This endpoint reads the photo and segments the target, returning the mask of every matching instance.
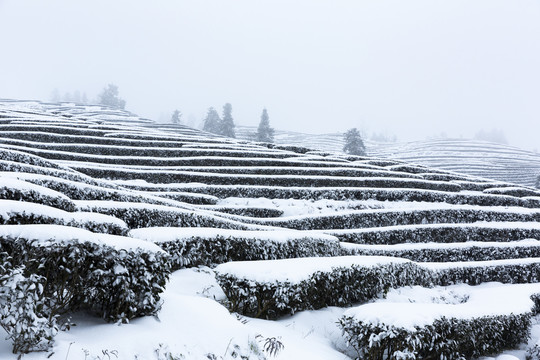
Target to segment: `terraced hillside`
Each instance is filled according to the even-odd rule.
[[[540,186],[537,182],[540,175],[540,154],[511,146],[483,141],[467,139],[439,139],[432,140],[392,143],[385,143],[369,141],[365,142],[367,151],[370,156],[403,161],[441,169],[533,187]],[[343,152],[343,133],[323,134],[314,135],[287,131],[276,131],[275,140],[277,144],[293,144],[328,152]],[[256,129],[251,127],[240,127],[237,132],[239,138],[248,139]]]
[[[181,126],[163,126],[125,112],[100,107],[0,100],[0,208],[1,272],[0,323],[17,353],[52,348],[51,359],[64,359],[76,347],[88,357],[92,350],[127,358],[243,358],[334,359],[352,357],[383,359],[471,358],[497,354],[506,349],[523,348],[540,304],[540,190],[393,160],[313,152],[297,146],[279,146],[226,139]],[[61,331],[69,324],[68,313],[83,321],[82,327]],[[120,327],[89,320],[87,314],[113,322],[132,322]],[[532,358],[538,358],[540,349],[532,340],[527,351]],[[128,347],[119,345],[124,337],[134,340]],[[299,324],[313,324],[304,333]],[[232,317],[222,307],[236,313]]]

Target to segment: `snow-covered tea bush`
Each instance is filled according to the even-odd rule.
[[[247,229],[252,228],[248,225],[214,216],[206,215],[183,209],[165,206],[136,203],[106,202],[94,201],[96,202],[87,202],[83,210],[112,216],[125,222],[129,228],[133,229],[140,228],[165,226],[176,227],[212,227],[230,229]]]
[[[0,325],[7,334],[7,339],[11,340],[13,353],[24,353],[45,350],[50,346],[59,328],[56,321],[57,317],[51,313],[44,295],[44,285],[47,280],[43,277],[35,274],[23,275],[24,267],[13,267],[12,259],[3,251],[0,255]]]
[[[99,233],[106,233],[116,235],[123,235],[127,233],[128,229],[126,225],[123,221],[113,217],[95,213],[73,212],[69,212],[39,204],[9,200],[0,200],[0,205],[2,209],[0,213],[0,225],[50,224],[62,225],[85,229]]]
[[[344,253],[348,255],[377,256],[390,256],[404,258],[418,262],[448,262],[471,261],[497,260],[508,259],[531,258],[540,257],[540,241],[530,239],[521,241],[493,243],[495,242],[470,242],[437,244],[439,243],[431,243],[425,244],[421,243],[390,245],[363,245],[343,243]]]
[[[47,239],[37,240],[7,237],[3,236],[0,240],[3,249],[13,258],[13,263],[25,265],[25,274],[33,274],[45,277],[43,296],[48,299],[48,305],[54,315],[81,309],[87,309],[110,321],[127,320],[139,316],[153,314],[159,309],[160,303],[159,295],[163,290],[170,272],[168,256],[165,252],[136,249],[119,249],[109,245],[89,242]]]
[[[72,200],[61,193],[50,190],[46,188],[22,181],[6,178],[0,176],[0,180],[2,183],[0,186],[0,199],[7,200],[23,201],[41,204],[68,211],[75,211],[76,207]]]
[[[131,236],[154,242],[170,254],[170,259],[173,269],[203,265],[210,266],[233,261],[258,260],[268,260],[292,258],[326,256],[338,256],[342,254],[342,250],[336,238],[327,235],[317,234],[305,234],[301,232],[289,231],[250,231],[220,230],[203,228],[191,229],[156,228],[134,230],[130,231]]]
[[[337,324],[343,331],[349,345],[355,349],[360,359],[385,360],[441,359],[456,360],[465,360],[487,355],[494,354],[503,350],[515,347],[528,337],[531,318],[531,314],[507,314],[509,315],[485,316],[470,319],[450,318],[443,317],[436,319],[430,324],[423,326],[416,326],[412,329],[394,326],[390,324],[357,321],[354,317],[348,316],[342,317]]]
[[[337,231],[329,231],[327,232],[337,237],[342,241],[359,244],[366,244],[375,245],[380,244],[388,245],[410,243],[443,243],[476,242],[504,242],[528,239],[540,239],[540,226],[535,222],[524,223],[500,222],[495,223],[457,224],[425,224],[394,226]]]
[[[392,210],[368,210],[337,214],[295,217],[260,220],[256,223],[267,225],[280,226],[299,230],[332,229],[354,229],[401,225],[407,225],[433,223],[471,223],[481,221],[498,221],[535,222],[540,221],[540,211],[523,211],[525,212],[490,209],[479,209],[464,207],[460,208],[448,208]]]
[[[529,259],[520,259],[498,260],[473,262],[439,263],[424,263],[422,266],[433,271],[433,276],[435,284],[444,286],[449,285],[463,283],[471,285],[476,285],[487,282],[499,282],[509,284],[535,283],[540,281],[540,259],[535,258]]]
[[[381,295],[389,288],[420,284],[430,281],[430,272],[413,263],[397,259],[369,257],[343,257],[341,258],[315,258],[269,261],[264,261],[270,266],[275,267],[279,274],[284,274],[283,268],[288,269],[289,263],[305,269],[299,270],[303,275],[296,276],[292,273],[293,280],[287,276],[280,279],[279,276],[271,280],[272,272],[269,268],[263,279],[256,279],[259,270],[254,262],[220,264],[216,269],[216,278],[227,297],[229,310],[249,316],[271,318],[308,309],[317,309],[328,306],[347,306],[357,302],[366,301]],[[344,259],[348,266],[341,265]],[[255,265],[253,271],[250,265]],[[246,275],[252,272],[252,276]]]

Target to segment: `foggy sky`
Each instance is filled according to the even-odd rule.
[[[0,0],[0,98],[47,99],[56,87],[60,92],[84,91],[92,100],[107,83],[117,84],[129,110],[157,121],[162,113],[167,117],[178,107],[187,118],[202,120],[209,105],[220,111],[224,103],[231,102],[236,123],[257,126],[263,106],[268,109],[271,124],[274,128],[315,133],[343,131],[356,126],[366,132],[386,132],[397,135],[399,140],[418,140],[443,132],[450,137],[471,137],[481,129],[503,129],[511,145],[540,150],[540,2],[531,0],[364,1],[356,0],[162,0],[158,1],[118,0]]]

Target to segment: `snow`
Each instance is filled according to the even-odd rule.
[[[391,290],[386,299],[352,308],[344,312],[344,316],[350,316],[359,321],[375,324],[387,324],[413,331],[415,326],[423,326],[433,323],[434,320],[442,317],[462,319],[470,319],[485,316],[511,314],[522,314],[530,312],[535,304],[530,298],[531,294],[540,293],[540,284],[532,284],[504,285],[497,283],[489,283],[473,287],[466,285],[451,286],[444,290],[457,289],[463,294],[469,295],[465,302],[456,304],[432,303],[433,299],[418,298],[418,294],[425,297],[429,292],[417,287],[406,289],[404,294],[398,294],[403,289]],[[431,291],[432,294],[441,289],[440,287]]]
[[[104,245],[119,250],[132,250],[139,249],[152,252],[164,252],[160,247],[152,243],[127,237],[97,233],[93,233],[87,230],[73,227],[58,225],[42,225],[33,224],[29,225],[0,225],[0,238],[20,238],[31,241],[36,241],[39,246],[46,246],[53,243],[64,242],[72,242],[81,243],[88,242],[100,245]]]
[[[212,228],[186,228],[164,227],[153,227],[151,228],[143,228],[131,230],[128,234],[135,238],[158,243],[192,238],[196,237],[203,238],[227,237],[240,238],[250,238],[278,242],[286,242],[292,240],[304,238],[317,239],[332,242],[338,242],[337,238],[333,236],[321,234],[317,234],[310,231],[282,230],[256,231],[258,230],[232,230]]]
[[[318,257],[257,261],[245,261],[231,262],[219,265],[214,269],[218,273],[232,275],[236,277],[263,283],[267,282],[272,283],[278,282],[298,283],[307,279],[316,272],[331,272],[333,269],[341,267],[350,267],[354,265],[365,267],[373,267],[379,265],[405,263],[410,262],[409,260],[393,257],[371,256],[342,256],[338,257]]]
[[[85,359],[84,349],[92,356],[103,356],[102,350],[117,350],[118,360],[149,359],[157,359],[155,350],[160,349],[162,354],[168,350],[172,356],[184,355],[186,359],[206,359],[206,354],[211,353],[229,360],[233,359],[230,353],[237,344],[240,348],[239,352],[246,355],[250,354],[250,346],[262,349],[266,338],[275,336],[285,346],[275,359],[282,360],[295,360],[305,358],[316,360],[342,360],[350,359],[335,349],[332,343],[313,333],[307,334],[304,329],[311,325],[308,321],[293,317],[289,320],[277,322],[240,317],[239,319],[214,300],[205,297],[222,296],[211,269],[200,268],[181,270],[173,273],[163,295],[163,306],[157,317],[138,318],[124,325],[107,324],[98,319],[91,318],[84,314],[77,314],[73,320],[78,325],[66,332],[60,332],[56,338],[50,360]],[[0,333],[0,359],[15,360],[18,356],[11,353],[9,342]],[[24,359],[33,360],[48,358],[48,353],[32,353],[24,355]],[[339,309],[334,313],[329,313],[324,318],[327,323],[336,322]],[[318,314],[314,313],[311,321],[323,318]],[[258,359],[252,353],[250,359]],[[297,325],[291,326],[292,321]]]
[[[343,229],[321,230],[315,230],[321,232],[339,235],[337,234],[367,233],[382,232],[400,230],[408,230],[438,228],[442,229],[449,228],[468,228],[481,230],[484,229],[522,229],[527,230],[540,229],[540,222],[521,222],[517,221],[513,222],[495,221],[490,222],[480,221],[479,222],[469,223],[454,223],[424,224],[401,225],[356,229]],[[493,207],[487,207],[491,211]],[[483,210],[486,207],[482,207]]]
[[[335,212],[352,208],[382,208],[386,203],[375,200],[351,200],[347,201],[333,200],[311,200],[289,199],[246,198],[230,197],[219,201],[217,205],[226,206],[262,207],[265,208],[275,208],[283,211],[283,217],[294,216],[298,216],[304,214],[331,214]]]
[[[40,204],[10,200],[0,200],[0,216],[7,220],[14,214],[29,214],[62,220],[64,223],[68,223],[72,221],[81,222],[90,222],[114,224],[121,227],[127,228],[125,222],[112,216],[97,213],[83,212],[68,212]]]
[[[404,326],[432,321],[437,315],[468,317],[507,312],[522,313],[531,310],[529,294],[540,291],[538,284],[513,285],[485,284],[478,286],[459,285],[429,289],[416,287],[390,290],[386,298],[352,309],[331,307],[315,311],[305,311],[273,321],[247,318],[230,314],[219,302],[226,300],[215,279],[213,269],[193,268],[174,272],[163,294],[164,305],[158,316],[136,319],[126,325],[107,324],[86,314],[75,314],[76,328],[58,335],[51,360],[106,357],[103,351],[117,350],[119,359],[157,359],[156,349],[164,358],[167,350],[173,356],[200,359],[210,352],[230,360],[236,344],[240,353],[247,354],[263,346],[258,334],[279,339],[286,346],[277,359],[344,359],[345,342],[335,322],[346,312],[354,312],[374,321],[402,321]],[[67,175],[110,188],[113,182],[95,179],[67,168],[54,170],[53,163],[75,168],[128,169],[131,173],[170,171],[214,179],[223,184],[155,184],[134,180],[114,182],[126,186],[140,186],[152,190],[168,189],[193,191],[195,195],[216,199],[196,192],[217,189],[259,189],[316,191],[351,190],[351,187],[289,187],[224,185],[229,177],[262,178],[269,175],[227,175],[227,169],[250,169],[270,165],[289,170],[280,178],[357,180],[363,177],[324,177],[340,169],[364,169],[364,174],[401,176],[395,181],[410,181],[401,177],[421,178],[422,174],[407,174],[404,162],[386,161],[372,165],[374,159],[352,162],[323,154],[309,153],[305,155],[216,137],[210,139],[195,130],[160,125],[157,129],[138,126],[147,121],[129,113],[95,106],[57,105],[34,102],[0,102],[3,114],[21,119],[12,125],[27,126],[28,132],[53,130],[76,129],[91,136],[57,134],[75,142],[68,145],[52,141],[48,143],[25,141],[23,135],[12,134],[22,140],[5,140],[13,145],[0,146],[38,152],[44,156],[65,154],[79,160],[99,161],[122,158],[124,165],[92,163],[77,161],[44,160],[43,167],[25,167],[54,176],[13,173],[0,174],[2,186],[26,190],[35,190],[45,196],[68,198],[57,192],[21,180],[56,180],[85,191],[96,189],[104,193],[103,188],[55,178],[54,174]],[[92,242],[126,250],[140,248],[150,251],[161,251],[156,243],[196,237],[207,238],[226,236],[281,241],[307,237],[336,242],[335,234],[343,232],[367,232],[430,227],[505,228],[538,229],[540,224],[536,222],[412,225],[367,229],[349,229],[330,231],[294,231],[245,224],[261,220],[222,214],[207,209],[157,197],[168,193],[114,190],[116,194],[140,195],[142,199],[157,200],[169,206],[109,201],[76,201],[80,208],[141,208],[209,216],[219,221],[242,220],[234,223],[258,230],[245,231],[199,228],[152,228],[132,230],[129,237],[113,236],[60,225],[0,225],[0,237],[21,237],[34,240],[39,246],[59,241]],[[261,207],[283,210],[284,217],[273,220],[282,225],[287,221],[306,217],[439,209],[488,210],[519,213],[538,213],[538,209],[460,205],[419,202],[305,200],[293,199],[229,199],[220,199],[219,206]],[[330,271],[334,268],[408,262],[398,258],[352,256],[348,257],[294,259],[267,261],[236,262],[219,265],[215,271],[262,282],[299,282],[318,271]],[[113,222],[125,228],[124,222],[110,216],[92,213],[70,213],[42,205],[0,200],[0,215],[25,212],[59,219],[58,223],[77,221]],[[111,156],[90,154],[96,150],[171,150],[187,157],[143,157],[147,160],[165,160],[188,166],[191,161],[223,163],[232,162],[227,166],[204,166],[208,172],[198,172],[197,166],[167,167],[136,166],[141,156]],[[506,247],[540,246],[540,238],[507,243],[479,242],[444,244],[357,245],[342,243],[345,248],[394,249],[404,250],[433,248]],[[488,199],[503,198],[476,191],[447,192],[431,190],[369,187],[358,190],[392,194],[402,192],[436,195],[465,201],[472,196]],[[540,263],[540,258],[445,264],[419,264],[434,271],[456,266],[487,266]],[[8,341],[0,339],[0,359],[15,359]],[[497,360],[523,359],[522,353],[504,353]],[[430,154],[428,148],[423,155],[430,163],[439,162],[441,157]],[[116,143],[112,145],[92,144],[93,139],[104,138]],[[25,359],[45,359],[48,353],[26,354]],[[149,137],[184,143],[181,147],[156,141]],[[485,180],[453,174],[461,178],[491,186]],[[455,159],[474,172],[476,165]],[[448,184],[440,181],[419,180],[423,184]],[[23,109],[24,113],[6,112],[10,107]],[[491,165],[493,171],[505,170],[500,164]],[[540,325],[532,329],[537,339],[540,335]],[[118,275],[126,270],[119,266],[113,269]],[[43,115],[47,111],[58,111],[60,115]],[[312,171],[316,176],[302,176]],[[383,177],[377,179],[389,181],[393,178]],[[61,115],[73,115],[70,120]],[[435,174],[447,173],[433,170]]]
[[[41,195],[55,198],[59,198],[63,199],[67,201],[71,201],[68,197],[61,193],[47,188],[42,186],[37,185],[24,181],[13,178],[9,175],[14,173],[0,172],[0,186],[2,187],[20,190],[20,191],[25,192],[34,191],[41,194]]]
[[[406,251],[428,249],[439,249],[443,250],[454,249],[465,250],[473,247],[484,248],[503,248],[526,247],[540,247],[540,241],[535,239],[524,239],[524,240],[505,242],[485,242],[471,241],[455,243],[437,243],[433,242],[425,243],[408,243],[392,245],[369,245],[341,242],[342,247],[349,250],[362,250],[385,251]]]
[[[419,265],[428,269],[432,271],[439,271],[452,268],[460,268],[483,267],[491,267],[513,265],[521,265],[536,264],[540,264],[540,258],[522,258],[520,259],[505,259],[499,260],[477,261],[451,262],[441,263],[443,262],[418,263]]]

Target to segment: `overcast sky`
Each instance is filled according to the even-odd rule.
[[[187,118],[202,120],[208,107],[215,106],[220,112],[224,103],[231,102],[236,123],[257,126],[263,106],[268,109],[271,124],[274,128],[315,133],[343,131],[356,126],[368,133],[385,131],[401,140],[417,140],[443,132],[450,137],[471,137],[481,129],[503,129],[511,145],[540,150],[540,2],[536,0],[447,0],[370,1],[350,0],[164,0],[154,1],[124,0],[33,0],[0,0],[0,97],[48,100],[55,87],[61,92],[84,91],[92,100],[107,83],[117,84],[129,110],[156,120],[178,107]]]

